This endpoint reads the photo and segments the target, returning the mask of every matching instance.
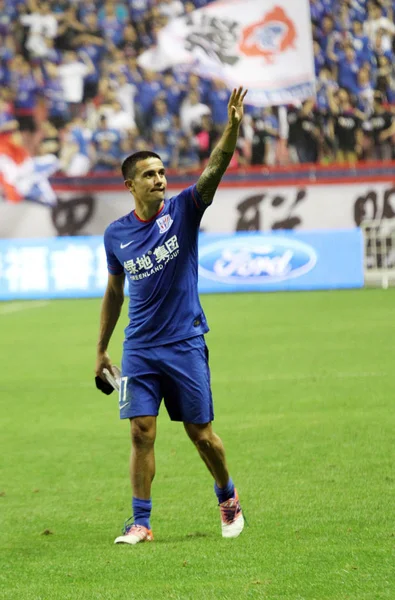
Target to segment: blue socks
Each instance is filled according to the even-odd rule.
[[[146,500],[140,499],[133,497],[132,502],[133,522],[137,525],[141,525],[150,530],[150,518],[152,506],[152,499]]]
[[[233,497],[235,492],[234,484],[232,480],[232,478],[229,478],[228,484],[223,488],[218,487],[216,483],[214,485],[214,489],[218,499],[218,503],[220,504]]]

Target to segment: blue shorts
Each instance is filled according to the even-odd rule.
[[[131,350],[124,349],[122,361],[122,376],[119,396],[120,418],[124,419],[142,416],[157,416],[161,402],[163,397],[170,420],[198,424],[210,423],[214,419],[208,359],[208,351],[203,335],[173,343],[155,347]]]

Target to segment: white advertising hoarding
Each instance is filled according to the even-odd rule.
[[[232,233],[236,231],[267,231],[279,229],[309,230],[354,228],[367,219],[385,220],[395,218],[395,183],[361,183],[324,185],[274,186],[257,185],[242,187],[220,186],[213,203],[202,219],[202,230],[209,233]],[[40,205],[26,201],[18,204],[0,203],[0,238],[31,238],[70,235],[101,235],[108,224],[134,208],[133,197],[125,191],[94,192],[90,193],[60,192],[58,204],[54,207]],[[176,194],[181,188],[170,187],[168,197]]]

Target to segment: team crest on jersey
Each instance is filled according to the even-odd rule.
[[[156,222],[159,228],[160,233],[162,234],[169,230],[173,222],[173,220],[169,214],[167,214],[162,217],[156,220]]]

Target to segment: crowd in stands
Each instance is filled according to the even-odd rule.
[[[60,160],[62,171],[73,177],[92,172],[104,173],[118,169],[122,159],[133,151],[152,149],[160,155],[165,165],[182,173],[197,169],[206,161],[227,119],[227,104],[230,92],[221,81],[204,79],[181,68],[159,73],[140,68],[137,57],[155,44],[158,33],[170,20],[207,5],[207,0],[0,0],[0,133],[17,132],[23,145],[34,155],[55,154]],[[263,108],[248,107],[232,166],[343,162],[352,163],[359,159],[394,159],[395,60],[395,0],[310,0],[313,33],[317,96],[298,105]]]

